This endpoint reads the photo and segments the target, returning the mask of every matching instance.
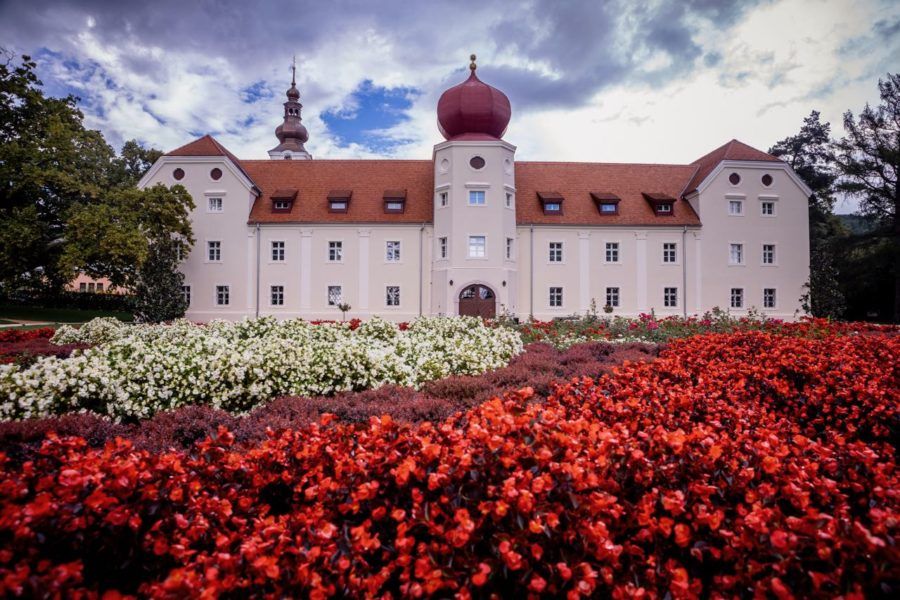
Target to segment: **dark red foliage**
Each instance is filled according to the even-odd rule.
[[[13,363],[26,366],[32,363],[40,356],[55,356],[59,358],[67,358],[76,349],[84,349],[90,346],[83,344],[76,344],[56,345],[51,343],[47,337],[35,337],[7,342],[0,342],[0,364],[9,364]]]
[[[107,423],[100,417],[83,415],[78,422],[86,427],[84,435],[70,426],[62,433],[69,435],[97,436],[97,432],[108,431],[110,439],[117,435],[131,439],[136,447],[156,451],[172,448],[188,448],[194,441],[215,432],[221,424],[233,430],[238,442],[258,442],[266,439],[266,429],[296,428],[317,421],[323,413],[333,414],[345,421],[364,424],[372,416],[390,415],[394,420],[406,422],[438,421],[511,390],[531,385],[539,398],[553,393],[554,383],[581,376],[596,377],[627,360],[632,361],[653,359],[659,352],[653,344],[619,344],[589,343],[560,351],[547,344],[531,344],[506,367],[477,376],[457,376],[427,383],[419,391],[393,386],[359,392],[342,393],[333,396],[308,398],[288,397],[277,399],[258,408],[245,417],[235,417],[223,411],[201,406],[187,407],[161,413],[138,424],[105,429],[98,423]],[[27,456],[60,419],[47,419],[26,422],[25,430],[42,433],[28,436],[21,435],[22,426],[14,423],[0,423],[0,450],[6,450],[12,457]]]
[[[900,336],[854,336],[807,339],[753,332],[695,337],[674,342],[656,361],[630,364],[602,377],[570,382],[540,403],[528,387],[438,422],[399,423],[386,416],[361,425],[323,416],[317,424],[273,433],[263,443],[240,445],[225,427],[185,451],[149,452],[118,438],[99,450],[78,438],[50,436],[31,460],[18,465],[0,454],[0,596],[65,597],[126,593],[155,598],[212,597],[567,597],[776,598],[896,596],[900,591],[900,475],[896,467],[896,428],[900,405]],[[593,356],[573,354],[569,363],[590,364]]]
[[[0,343],[4,343],[17,342],[36,339],[50,339],[55,333],[55,329],[51,327],[44,327],[35,329],[9,328],[0,329]]]

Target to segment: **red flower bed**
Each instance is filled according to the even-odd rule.
[[[55,329],[51,327],[42,327],[44,328],[30,329],[8,328],[0,329],[0,344],[39,339],[49,339],[54,335]]]
[[[566,596],[779,597],[895,595],[900,577],[900,479],[896,467],[900,339],[881,336],[793,338],[753,332],[697,337],[674,342],[656,362],[627,365],[612,375],[572,382],[543,403],[529,402],[531,389],[490,401],[441,423],[399,424],[385,417],[362,427],[324,417],[318,425],[278,433],[252,448],[238,448],[227,429],[187,451],[152,453],[120,440],[95,450],[78,438],[50,438],[33,461],[13,465],[0,453],[0,595],[65,596],[111,591],[167,598],[205,595],[342,596]]]
[[[0,342],[0,364],[18,363],[23,366],[30,364],[40,356],[55,356],[61,358],[67,358],[76,349],[89,348],[87,344],[74,344],[58,345],[50,343],[49,338],[33,338],[12,342]]]

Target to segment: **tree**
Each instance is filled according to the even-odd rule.
[[[136,284],[140,268],[151,255],[151,249],[154,244],[172,245],[182,257],[186,256],[194,241],[191,229],[190,212],[194,207],[192,198],[183,186],[177,185],[169,188],[160,184],[144,190],[132,188],[113,190],[102,201],[80,205],[73,209],[67,222],[67,240],[59,263],[70,272],[81,271],[93,277],[107,277],[113,285],[130,288]]]
[[[803,309],[818,317],[839,318],[843,316],[846,306],[838,268],[838,240],[843,234],[842,226],[832,213],[834,201],[836,175],[831,148],[830,123],[820,121],[820,113],[814,110],[805,118],[799,133],[779,141],[768,152],[784,160],[811,189],[813,193],[809,199],[810,249],[810,281],[806,284],[807,292],[802,299]]]
[[[900,74],[888,74],[886,80],[879,79],[880,104],[874,108],[867,104],[857,118],[851,111],[845,112],[843,122],[847,135],[834,144],[834,157],[840,173],[837,189],[859,200],[860,211],[874,219],[880,226],[879,234],[887,239],[893,256],[893,319],[900,322],[900,191],[897,184],[897,177],[900,170]]]
[[[178,269],[180,244],[175,240],[161,239],[150,244],[147,258],[138,270],[133,290],[135,295],[134,315],[139,322],[156,323],[172,320],[183,316],[188,306],[182,291],[184,276]]]
[[[75,97],[51,98],[44,95],[34,71],[36,64],[26,55],[16,67],[12,55],[0,50],[7,60],[0,67],[0,269],[0,282],[6,290],[28,287],[56,291],[80,270],[94,277],[108,277],[115,286],[130,286],[136,282],[137,272],[150,255],[150,245],[164,239],[174,239],[177,251],[185,255],[193,241],[188,213],[195,207],[191,198],[183,187],[136,190],[137,181],[161,155],[160,151],[144,147],[135,140],[127,141],[118,157],[99,132],[86,129]]]

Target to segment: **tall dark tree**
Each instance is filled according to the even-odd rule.
[[[172,240],[157,240],[150,244],[147,258],[138,270],[134,290],[135,297],[134,316],[139,322],[156,323],[172,320],[184,316],[188,304],[182,293],[184,275],[178,271],[179,244]]]
[[[893,317],[895,322],[900,321],[900,192],[897,179],[900,168],[900,74],[888,74],[886,80],[879,79],[880,105],[873,107],[867,104],[857,117],[849,110],[844,115],[844,125],[847,135],[835,144],[835,160],[841,175],[837,187],[841,191],[859,200],[860,212],[873,218],[880,226],[880,233],[888,240],[893,258],[893,278],[894,284]]]
[[[810,279],[807,285],[807,292],[802,300],[804,309],[818,317],[841,318],[847,305],[841,288],[838,264],[838,241],[843,234],[843,228],[832,212],[835,199],[835,183],[837,178],[831,148],[830,122],[821,122],[819,112],[814,110],[805,119],[799,132],[776,143],[768,152],[785,161],[811,189],[813,193],[809,199],[810,251]]]

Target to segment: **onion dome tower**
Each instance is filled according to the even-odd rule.
[[[505,132],[511,117],[511,107],[508,97],[501,91],[481,81],[476,74],[475,54],[470,56],[470,76],[466,81],[447,90],[440,97],[437,109],[439,130],[446,140],[482,140],[500,139]]]
[[[306,127],[302,124],[300,94],[296,86],[296,60],[294,59],[292,66],[292,77],[291,86],[286,93],[288,100],[284,104],[284,122],[276,128],[275,132],[280,144],[268,152],[270,159],[295,159],[308,160],[312,157],[303,145],[310,138]]]

